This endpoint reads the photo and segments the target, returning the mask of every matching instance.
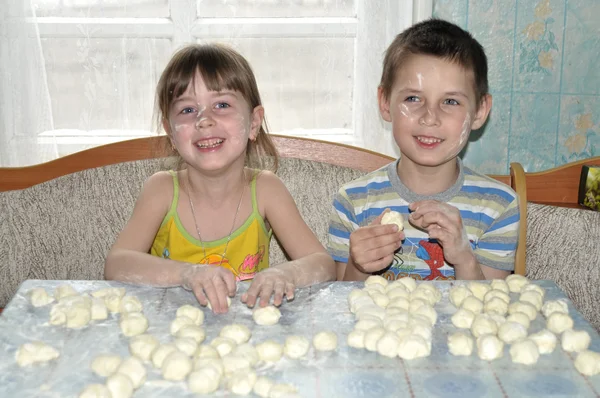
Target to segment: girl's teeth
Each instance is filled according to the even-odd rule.
[[[196,146],[200,148],[211,148],[215,147],[219,145],[224,141],[222,140],[217,140],[213,141],[200,143],[197,143]]]

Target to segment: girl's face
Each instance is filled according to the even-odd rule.
[[[200,170],[207,171],[217,171],[225,169],[235,164],[244,165],[248,141],[256,138],[262,123],[264,110],[260,105],[252,110],[240,92],[228,90],[218,91],[209,91],[201,75],[197,72],[194,82],[190,84],[185,92],[173,102],[165,126],[174,146],[187,164]]]
[[[380,110],[383,118],[391,123],[395,140],[405,160],[420,166],[436,167],[454,159],[466,145],[471,129],[477,129],[482,126],[486,119],[491,105],[491,97],[486,96],[478,108],[475,94],[473,74],[455,63],[437,57],[424,55],[412,55],[397,72],[394,83],[388,99],[384,98],[380,89],[379,98]]]

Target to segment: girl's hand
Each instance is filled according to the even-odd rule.
[[[282,304],[284,293],[288,301],[294,298],[295,283],[290,273],[276,267],[272,267],[257,273],[254,278],[247,292],[242,295],[241,301],[247,304],[248,307],[253,307],[256,303],[257,298],[260,298],[260,306],[264,307],[268,305],[271,297],[274,293],[273,305],[278,306]]]
[[[234,275],[228,270],[220,266],[201,264],[190,264],[190,266],[184,269],[181,276],[182,280],[182,286],[186,289],[192,291],[201,305],[206,306],[209,301],[214,313],[225,313],[228,311],[227,296],[234,297],[236,290],[236,284]]]
[[[409,222],[416,227],[426,231],[431,239],[436,239],[442,247],[445,260],[453,266],[474,263],[476,259],[462,222],[462,218],[459,210],[455,207],[446,203],[432,200],[427,200],[412,203],[408,206],[412,212],[409,216]]]

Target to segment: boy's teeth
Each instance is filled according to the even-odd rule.
[[[418,140],[423,143],[428,144],[438,143],[442,141],[442,140],[437,138],[433,138],[417,137]]]
[[[221,144],[224,141],[221,139],[214,139],[216,140],[205,141],[197,143],[196,146],[200,148],[211,148]]]

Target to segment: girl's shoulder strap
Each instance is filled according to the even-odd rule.
[[[171,175],[173,179],[173,198],[170,209],[169,210],[169,215],[174,214],[174,212],[176,212],[179,196],[179,183],[178,172],[173,170],[168,170]]]

